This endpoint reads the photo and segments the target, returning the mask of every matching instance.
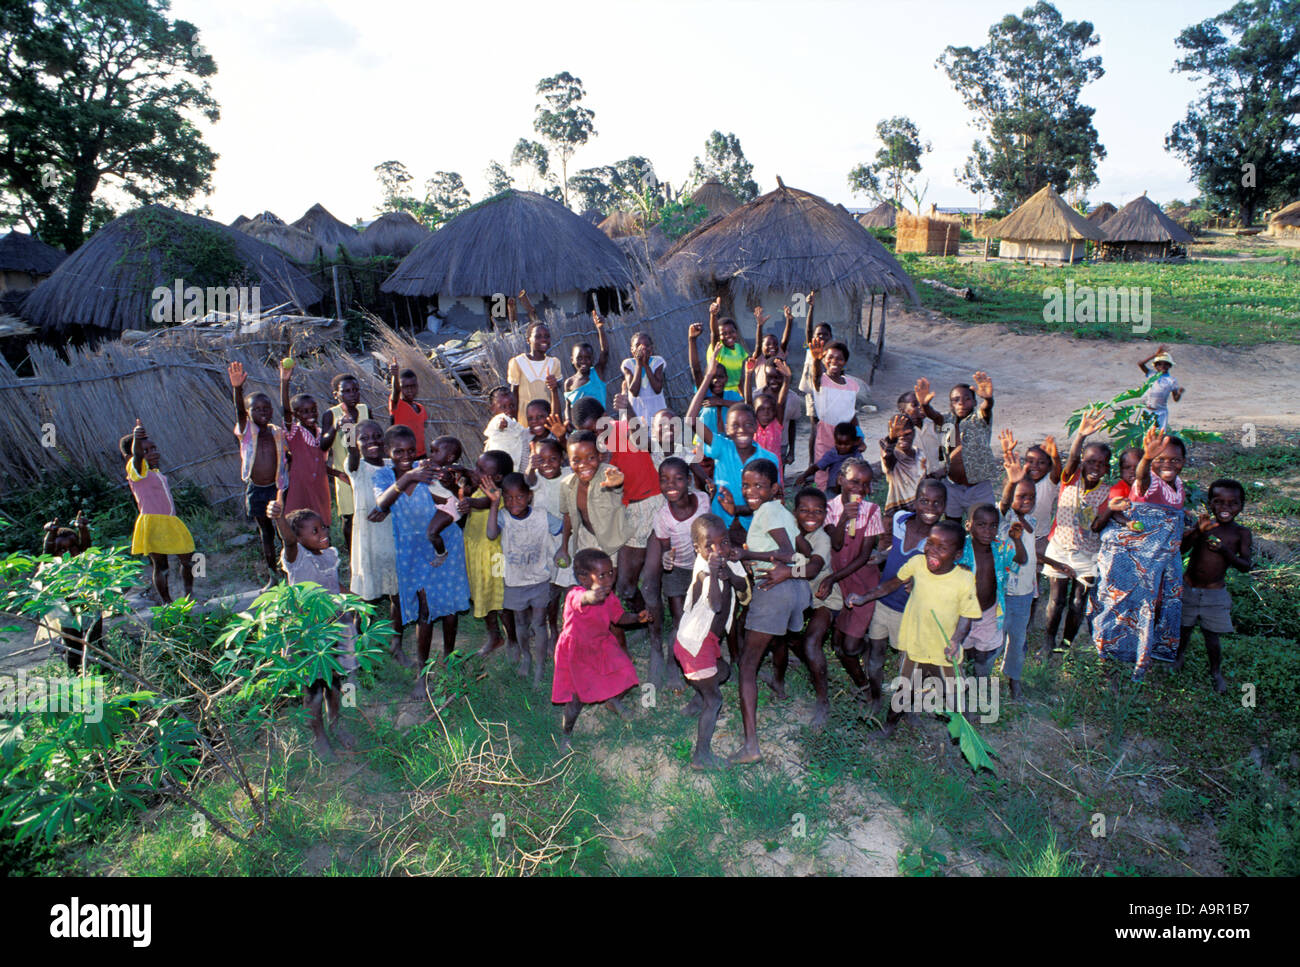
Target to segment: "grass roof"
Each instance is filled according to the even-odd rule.
[[[1194,240],[1193,236],[1162,211],[1144,194],[1133,200],[1103,223],[1101,227],[1107,242],[1116,243],[1128,242],[1189,244]]]
[[[710,179],[698,187],[690,197],[691,202],[705,208],[710,215],[715,214],[726,215],[739,208],[742,203],[732,192],[716,179]]]
[[[994,227],[991,233],[992,237],[1003,239],[1062,243],[1082,240],[1103,241],[1104,236],[1099,225],[1090,222],[1064,202],[1050,184],[1043,187]]]
[[[406,211],[385,212],[362,231],[357,245],[359,254],[366,256],[405,256],[430,236],[431,232]]]
[[[29,234],[12,231],[0,237],[0,271],[10,271],[25,272],[35,275],[49,275],[67,257],[64,252],[39,240]]]
[[[309,208],[299,219],[292,223],[292,227],[305,231],[319,242],[328,254],[332,253],[337,245],[355,246],[361,236],[355,229],[339,220],[318,203]]]
[[[865,228],[895,227],[896,222],[897,210],[891,203],[883,202],[870,211],[858,217],[857,222]]]

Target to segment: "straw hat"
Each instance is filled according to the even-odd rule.
[[[1151,361],[1153,364],[1162,362],[1170,364],[1172,366],[1174,363],[1173,359],[1167,351],[1162,351],[1153,357]]]

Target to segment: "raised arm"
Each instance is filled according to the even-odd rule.
[[[755,336],[754,345],[750,358],[756,360],[761,356],[761,345],[763,337],[763,327],[767,319],[767,317],[761,306],[755,306],[753,311],[755,319]]]
[[[984,371],[979,371],[974,374],[977,394],[980,399],[979,418],[986,423],[991,422],[994,400],[994,388],[990,377]]]
[[[481,486],[485,494],[489,499],[488,516],[486,524],[486,535],[489,540],[496,540],[500,535],[499,510],[501,493],[490,480],[484,479]]]
[[[598,358],[593,366],[602,380],[606,379],[605,369],[609,358],[608,345],[605,329],[606,322],[599,314],[597,310],[592,309],[592,318],[596,331],[598,346]]]
[[[1049,471],[1049,477],[1053,484],[1059,484],[1062,476],[1062,464],[1058,447],[1054,436],[1049,435],[1043,440],[1042,449],[1047,453],[1053,465]]]
[[[924,412],[925,417],[930,419],[937,428],[943,426],[945,422],[945,416],[937,411],[932,405],[935,395],[928,378],[922,377],[917,379],[913,392],[917,399],[918,404]]]
[[[138,475],[144,474],[144,458],[143,443],[146,438],[146,432],[140,420],[137,418],[133,432],[131,450],[131,461],[134,472]]]
[[[527,290],[521,289],[518,294],[518,301],[524,308],[528,316],[530,323],[541,321],[539,316],[526,291]]]
[[[805,320],[805,346],[811,346],[814,329],[815,290],[810,290],[807,296],[806,301],[807,310]]]
[[[785,423],[785,409],[792,377],[791,372],[785,360],[778,356],[772,363],[783,375],[782,387],[779,391],[776,406],[779,421],[783,424]]]
[[[721,310],[721,297],[719,296],[709,305],[709,345],[710,349],[720,341],[718,322]]]
[[[709,374],[709,378],[702,380],[691,402],[684,419],[685,424],[694,427],[696,434],[706,446],[712,445],[713,439],[713,431],[703,422],[698,419],[703,402],[709,391],[709,384],[713,375],[720,370],[725,371],[720,363],[715,363]]]
[[[1147,367],[1151,360],[1161,353],[1166,351],[1167,347],[1161,343],[1153,353],[1138,362],[1139,367],[1144,376],[1149,376],[1150,372]]]
[[[691,323],[688,332],[688,359],[692,378],[697,387],[704,384],[704,378],[698,350],[697,340],[703,331],[703,325],[699,323]]]
[[[269,503],[266,509],[267,516],[273,520],[275,528],[282,541],[285,559],[291,563],[297,559],[298,544],[292,528],[288,526],[284,512],[283,493],[278,493],[276,500]]]
[[[287,429],[294,419],[290,403],[291,398],[290,387],[292,369],[281,365],[279,373],[280,381],[280,394],[285,428]]]
[[[1098,431],[1104,423],[1101,408],[1089,409],[1083,416],[1078,429],[1072,442],[1070,451],[1063,469],[1063,479],[1072,479],[1079,469],[1084,442],[1088,436]]]
[[[788,347],[792,332],[793,319],[793,315],[789,306],[783,306],[784,322],[784,326],[781,338],[779,344],[780,351],[783,355],[788,352]]]
[[[1146,494],[1151,482],[1151,464],[1166,446],[1167,438],[1159,429],[1153,426],[1147,429],[1143,439],[1143,455],[1138,465],[1132,492],[1139,494]]]
[[[246,374],[241,363],[236,361],[230,363],[227,370],[232,389],[232,395],[237,414],[237,423],[238,431],[242,434],[247,426],[248,416],[243,387],[246,380]]]
[[[1004,448],[1003,457],[1003,465],[1006,472],[1007,479],[1003,489],[999,505],[1000,510],[1004,515],[1009,511],[1012,501],[1014,490],[1019,481],[1025,478],[1026,472],[1015,452],[1014,444],[1010,449]]]
[[[391,415],[395,410],[400,400],[400,367],[396,357],[392,357],[389,365],[390,387],[389,403],[388,407],[390,415],[390,422],[392,422]]]

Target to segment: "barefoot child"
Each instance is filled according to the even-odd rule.
[[[170,604],[172,600],[168,584],[168,555],[175,555],[180,565],[185,597],[193,598],[193,581],[192,558],[194,543],[189,531],[176,515],[168,481],[159,470],[160,458],[158,449],[137,418],[133,432],[120,440],[120,451],[127,460],[126,476],[139,510],[132,537],[131,554],[147,554],[152,564],[152,582],[162,604]]]
[[[51,641],[55,650],[63,653],[68,669],[74,673],[82,667],[85,645],[99,648],[103,637],[103,612],[94,615],[82,614],[66,602],[46,613],[37,634],[37,643],[47,640]],[[59,527],[57,518],[44,525],[41,555],[61,558],[65,556],[76,557],[91,547],[89,521],[80,510],[72,523],[74,527]],[[38,569],[33,583],[39,590],[41,586],[41,571],[53,565],[43,564]]]
[[[1224,581],[1229,567],[1248,573],[1253,565],[1253,536],[1251,530],[1234,522],[1245,506],[1245,490],[1238,481],[1220,478],[1211,484],[1208,491],[1209,514],[1201,513],[1196,526],[1184,535],[1181,546],[1184,552],[1190,551],[1190,560],[1184,576],[1180,642],[1173,670],[1181,671],[1194,627],[1199,623],[1205,643],[1212,682],[1217,693],[1227,692],[1227,683],[1222,674],[1220,635],[1234,633],[1231,618],[1231,597]]]
[[[1173,361],[1165,346],[1161,344],[1156,352],[1138,363],[1144,377],[1152,376],[1146,365],[1151,364],[1156,371],[1155,375],[1142,398],[1148,417],[1154,420],[1156,428],[1163,431],[1167,429],[1169,416],[1168,403],[1170,396],[1176,401],[1180,401],[1184,391],[1171,374]]]
[[[571,410],[578,400],[587,397],[595,399],[604,407],[608,406],[606,379],[606,368],[608,360],[608,345],[605,333],[605,321],[594,308],[591,315],[596,331],[600,355],[595,354],[590,343],[583,342],[575,345],[571,353],[571,361],[576,373],[564,381],[564,415],[566,423],[573,425]]]
[[[664,391],[666,382],[666,362],[662,357],[654,355],[653,339],[648,333],[637,332],[632,336],[630,345],[632,356],[622,361],[623,391],[629,400],[633,413],[648,425],[656,412],[667,407]]]
[[[547,438],[531,444],[530,468],[527,478],[533,493],[533,502],[535,507],[558,520],[563,521],[562,493],[565,481],[571,475],[571,471],[562,471],[564,449],[558,440]],[[559,607],[568,588],[574,585],[571,565],[566,558],[562,566],[556,560],[560,547],[560,534],[556,533],[549,542],[549,555],[555,567],[551,585],[547,617],[552,642],[558,638],[558,625]]]
[[[744,382],[744,399],[754,408],[758,426],[755,433],[755,441],[758,446],[778,456],[779,484],[784,487],[783,459],[786,449],[784,441],[786,401],[788,397],[789,371],[783,359],[777,358],[773,364],[783,374],[777,392],[755,392],[751,371],[747,369]]]
[[[812,351],[814,360],[812,397],[817,420],[814,444],[813,463],[832,450],[838,451],[835,436],[844,423],[853,425],[855,438],[863,438],[857,415],[857,396],[865,390],[860,380],[846,373],[846,367],[850,357],[847,345],[841,342],[835,342],[823,347],[815,347]],[[824,470],[816,470],[816,485],[823,490],[827,489],[829,474]]]
[[[697,551],[692,530],[695,521],[709,511],[707,497],[691,488],[691,472],[685,461],[676,457],[667,457],[659,466],[659,481],[664,502],[655,513],[651,535],[647,543],[642,573],[642,587],[651,620],[650,678],[658,687],[664,684],[666,671],[668,687],[681,687],[681,673],[670,657],[666,662],[662,652],[663,599],[667,599],[673,628],[681,626],[686,595],[692,580],[692,569],[696,564]]]
[[[946,478],[946,468],[943,463],[940,433],[947,419],[932,406],[935,395],[928,379],[922,377],[917,379],[914,389],[904,393],[897,399],[897,407],[900,414],[905,417],[914,430],[913,447],[925,456],[929,475],[939,478]]]
[[[1018,521],[1010,524],[1007,539],[999,539],[1000,514],[993,504],[981,504],[971,509],[966,524],[969,540],[959,563],[975,575],[978,602],[983,615],[973,623],[964,645],[964,658],[972,661],[976,679],[987,679],[1003,646],[1006,590],[1010,582],[1028,560],[1023,538],[1024,528]]]
[[[912,510],[918,484],[928,475],[929,466],[925,453],[914,447],[916,428],[909,418],[901,414],[896,414],[890,418],[886,438],[879,441],[881,454],[881,463],[888,486],[884,515],[885,519],[891,519],[895,513],[901,510]]]
[[[497,451],[507,454],[511,459],[513,468],[522,466],[526,455],[530,436],[526,421],[521,423],[514,418],[515,406],[513,393],[510,387],[502,385],[489,391],[488,398],[491,415],[483,431],[485,439],[484,452]],[[525,413],[531,402],[524,405]]]
[[[630,628],[649,623],[650,615],[644,611],[635,616],[627,614],[617,596],[613,593],[615,578],[613,560],[596,547],[587,547],[574,554],[573,567],[577,586],[569,590],[565,600],[563,627],[555,648],[552,703],[564,705],[562,750],[569,750],[574,725],[584,705],[607,702],[619,716],[624,714],[617,698],[639,683],[631,660],[620,646],[612,631],[614,627]]]
[[[863,449],[862,440],[857,436],[859,428],[856,422],[846,421],[835,426],[833,430],[834,447],[824,453],[808,466],[799,478],[799,484],[806,484],[813,476],[824,480],[825,486],[820,488],[829,493],[839,493],[839,475],[845,462],[861,453]],[[819,425],[825,425],[819,421]]]
[[[507,635],[503,637],[500,625],[504,618],[504,586],[500,563],[500,540],[488,537],[487,530],[491,502],[483,487],[484,482],[499,490],[505,476],[515,470],[511,456],[501,451],[488,450],[479,457],[475,467],[478,487],[470,497],[460,501],[459,507],[465,522],[464,541],[469,584],[475,617],[484,620],[489,640],[481,651],[488,654],[508,643],[512,650],[518,646],[514,628],[507,626]]]
[[[700,706],[695,750],[691,762],[693,769],[712,769],[725,764],[712,753],[711,744],[722,702],[721,687],[729,677],[731,666],[722,658],[720,642],[732,623],[736,593],[745,588],[746,580],[742,566],[731,559],[731,547],[726,525],[714,515],[705,513],[694,518],[690,530],[695,553],[682,608],[674,622],[677,629],[673,646],[674,657],[684,670],[687,680],[695,690]]]
[[[372,605],[387,600],[394,633],[390,648],[393,657],[406,667],[410,667],[410,661],[402,650],[400,594],[392,523],[385,512],[378,509],[376,498],[376,475],[385,470],[384,453],[384,430],[372,419],[358,423],[348,454],[347,467],[354,495],[355,529],[350,555],[350,592]],[[386,482],[380,492],[392,483]]]
[[[409,369],[401,370],[395,356],[390,363],[390,397],[388,403],[391,425],[403,425],[412,431],[416,442],[416,460],[426,458],[426,428],[428,417],[426,408],[417,401],[419,390],[418,376],[414,370]]]
[[[556,561],[557,566],[565,559],[572,560],[578,551],[590,548],[598,549],[614,560],[626,541],[626,513],[622,502],[623,476],[614,466],[604,466],[602,478],[597,483],[597,476],[602,466],[595,432],[579,429],[567,437],[568,455],[573,474],[565,480],[561,504],[563,522],[560,547]]]
[[[507,370],[507,380],[514,404],[512,412],[519,424],[527,425],[527,404],[537,399],[551,399],[553,393],[557,393],[559,382],[562,378],[562,367],[558,358],[548,355],[552,339],[549,327],[537,320],[529,325],[526,336],[528,351],[511,358]],[[558,399],[552,405],[558,410]],[[521,297],[526,299],[526,295],[521,292]]]
[[[710,306],[710,344],[707,358],[710,366],[716,363],[722,365],[727,374],[725,393],[727,399],[733,402],[742,401],[743,377],[749,354],[740,339],[738,325],[732,317],[720,317],[722,299],[718,298]]]
[[[245,485],[244,511],[247,517],[257,525],[261,539],[263,558],[270,573],[264,591],[279,581],[280,573],[275,547],[275,528],[265,509],[288,485],[288,470],[283,430],[270,422],[273,416],[273,402],[265,393],[255,393],[245,404],[244,387],[247,376],[240,362],[231,362],[227,368],[238,418],[233,432],[239,441],[242,480]]]
[[[945,427],[941,442],[941,457],[947,468],[946,486],[948,494],[945,516],[959,522],[968,509],[976,505],[993,501],[992,483],[1000,468],[991,447],[994,388],[989,376],[981,371],[974,374],[975,385],[959,384],[953,387],[949,396],[951,420]]]
[[[1036,489],[1012,447],[1003,455],[1007,478],[999,507],[1001,517],[998,533],[999,542],[1014,540],[1011,530],[1019,524],[1020,543],[1026,555],[1015,574],[1008,575],[1004,589],[1002,627],[1003,657],[1003,676],[1007,679],[1011,699],[1020,698],[1028,628],[1037,587],[1037,519],[1035,515]]]
[[[327,452],[330,466],[337,470],[343,470],[346,464],[348,448],[352,445],[354,433],[359,422],[371,419],[367,404],[360,402],[360,385],[356,377],[349,374],[337,374],[330,383],[337,403],[327,410],[321,422],[321,448]],[[343,527],[345,550],[350,552],[355,509],[353,492],[349,478],[335,477],[335,497]]]
[[[329,467],[318,421],[318,406],[314,397],[304,393],[291,396],[290,389],[292,368],[281,365],[280,374],[281,402],[286,429],[284,436],[289,468],[287,489],[281,499],[286,515],[298,509],[311,509],[328,527],[331,519],[330,477],[346,478],[342,471]]]

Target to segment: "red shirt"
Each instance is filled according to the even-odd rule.
[[[661,493],[657,469],[649,452],[635,448],[629,434],[627,421],[613,421],[606,442],[609,452],[609,463],[625,474],[622,503],[626,505],[643,500]]]
[[[400,397],[395,408],[391,404],[391,399],[389,409],[394,425],[404,425],[411,429],[415,436],[417,458],[423,459],[426,455],[425,431],[426,411],[422,404],[410,404]]]

